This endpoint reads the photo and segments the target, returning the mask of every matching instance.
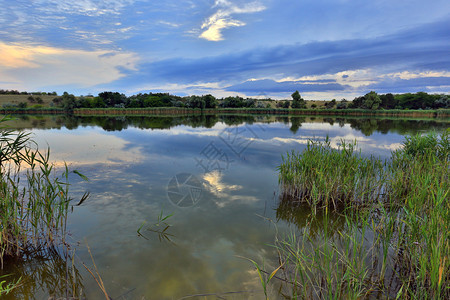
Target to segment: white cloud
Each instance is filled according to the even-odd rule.
[[[100,50],[93,51],[75,50],[33,45],[29,44],[6,44],[0,42],[0,78],[5,78],[9,81],[17,83],[14,88],[25,90],[41,89],[42,87],[49,86],[69,85],[85,87],[91,87],[100,84],[111,82],[125,76],[119,69],[135,70],[138,59],[136,54],[129,52],[123,52]]]
[[[158,22],[158,24],[174,28],[177,28],[181,26],[182,25],[177,23],[165,21],[162,20]]]
[[[203,180],[205,184],[205,186],[210,192],[216,196],[217,200],[212,199],[218,207],[222,208],[231,203],[235,201],[245,202],[250,203],[259,201],[258,197],[239,194],[232,194],[243,189],[243,186],[237,185],[230,185],[225,183],[223,179],[223,174],[216,171],[212,171],[214,172],[207,173],[203,176]]]
[[[405,80],[413,79],[418,78],[440,77],[450,77],[450,72],[446,71],[420,71],[416,72],[405,71],[401,72],[400,72],[385,74],[379,77],[397,78]]]
[[[60,131],[38,130],[33,130],[36,133],[35,140],[41,149],[46,149],[47,144],[52,150],[52,163],[56,166],[64,166],[64,163],[78,165],[106,164],[137,163],[143,160],[145,156],[143,154],[140,147],[134,147],[128,142],[116,136],[105,134],[102,130],[97,129],[86,132],[76,132],[65,129]],[[84,154],[89,151],[89,155]]]
[[[135,0],[104,0],[100,1],[86,0],[79,0],[75,1],[69,0],[38,0],[33,4],[38,5],[40,11],[48,13],[60,13],[75,14],[91,16],[98,16],[110,14],[119,14],[121,10],[128,6],[133,4]]]
[[[246,23],[232,18],[232,15],[237,14],[243,14],[254,13],[262,11],[267,8],[261,4],[257,1],[245,4],[244,6],[238,6],[227,0],[217,0],[212,8],[218,8],[217,12],[204,21],[201,27],[203,31],[199,37],[211,41],[219,41],[223,40],[222,30],[231,27],[236,27],[245,26]]]

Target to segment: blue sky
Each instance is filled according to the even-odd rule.
[[[432,93],[448,93],[450,89],[450,2],[446,0],[374,0],[370,1],[354,0],[167,0],[163,1],[125,0],[0,0],[0,88],[33,91],[66,91],[79,95],[109,90],[123,92],[128,95],[140,92],[160,91],[183,95],[210,93],[218,97],[233,95],[285,98],[298,89],[305,99],[350,99],[374,90],[380,93],[395,93],[424,91]]]

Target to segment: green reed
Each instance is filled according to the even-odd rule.
[[[16,132],[5,127],[0,127],[0,171],[1,175],[0,188],[0,269],[7,260],[13,258],[33,258],[34,253],[39,253],[43,250],[53,248],[65,242],[66,222],[69,205],[72,200],[69,196],[69,172],[67,165],[61,177],[56,177],[50,159],[50,149],[44,153],[39,151],[31,139],[29,134],[21,132]],[[0,125],[10,119],[4,118],[0,121]]]
[[[449,129],[439,136],[435,133],[406,137],[402,148],[392,153],[391,159],[384,161],[373,157],[364,158],[354,150],[355,144],[342,143],[334,150],[327,138],[324,142],[311,141],[302,153],[288,152],[279,168],[283,210],[290,209],[291,213],[276,213],[291,218],[298,206],[309,204],[313,219],[300,226],[298,231],[275,241],[284,280],[280,283],[294,299],[350,299],[373,298],[422,299],[450,299],[450,204],[448,200],[450,188],[449,177]],[[345,218],[345,225],[331,221],[335,214]],[[318,220],[323,230],[316,230]],[[291,207],[287,207],[286,201],[290,201]]]
[[[309,141],[306,150],[301,153],[291,152],[282,157],[282,163],[279,167],[279,181],[282,186],[283,192],[302,202],[306,202],[314,208],[321,207],[331,207],[335,209],[342,208],[350,204],[357,205],[364,205],[368,202],[377,201],[382,192],[383,175],[380,171],[384,165],[382,161],[374,158],[365,158],[355,151],[355,143],[347,143],[343,140],[335,150],[327,138],[324,142],[314,141]]]

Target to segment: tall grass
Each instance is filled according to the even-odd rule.
[[[298,231],[276,240],[275,246],[278,251],[284,279],[281,283],[285,293],[296,299],[350,299],[373,298],[422,299],[450,299],[450,293],[450,205],[448,201],[450,188],[449,177],[449,129],[439,136],[433,133],[423,136],[419,135],[406,137],[402,149],[392,153],[391,159],[384,161],[374,158],[364,158],[354,151],[354,144],[342,144],[339,149],[332,149],[329,142],[311,142],[302,154],[292,152],[285,156],[279,170],[280,182],[283,192],[283,210],[290,209],[293,213],[300,204],[307,204],[313,212],[314,219],[302,224]],[[337,223],[331,221],[336,213],[345,218],[345,226],[334,227]],[[292,212],[278,214],[292,219]],[[317,231],[316,220],[320,220],[321,230]],[[286,207],[286,199],[290,199],[291,207]]]
[[[365,205],[369,202],[377,201],[382,193],[384,179],[380,171],[385,166],[381,160],[373,158],[365,158],[359,153],[355,153],[355,143],[341,142],[337,149],[333,149],[328,138],[324,142],[316,141],[309,141],[306,150],[301,153],[291,152],[282,157],[282,163],[279,167],[279,181],[282,186],[282,192],[299,201],[308,203],[314,210],[318,207],[332,207],[333,209],[344,208],[349,205]]]
[[[0,186],[0,267],[3,268],[5,263],[10,259],[17,258],[24,258],[29,259],[47,249],[52,249],[65,242],[66,222],[70,202],[68,177],[69,173],[67,165],[61,177],[56,177],[50,159],[50,149],[44,153],[40,152],[30,138],[29,134],[21,132],[18,133],[4,126],[4,122],[9,119],[3,118],[0,122],[0,168],[1,177]]]

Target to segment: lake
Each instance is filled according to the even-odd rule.
[[[109,295],[114,299],[199,299],[194,295],[210,295],[212,299],[260,299],[264,297],[258,274],[249,259],[253,259],[271,271],[276,265],[276,252],[273,246],[275,233],[285,232],[301,225],[303,215],[285,214],[280,206],[277,167],[281,162],[281,156],[288,151],[305,149],[308,140],[329,137],[333,146],[337,148],[342,140],[355,141],[363,155],[388,158],[392,152],[400,147],[405,135],[434,131],[441,132],[450,126],[448,120],[430,119],[326,118],[321,117],[224,116],[145,117],[103,117],[23,116],[10,124],[14,128],[30,130],[42,150],[50,146],[52,159],[59,174],[64,163],[88,177],[89,181],[85,182],[73,174],[71,189],[75,203],[88,190],[91,196],[80,205],[74,207],[68,218],[70,253],[75,256],[73,262],[66,263],[64,258],[55,254],[30,261],[21,261],[3,270],[1,274],[14,273],[17,277],[22,276],[23,286],[9,297],[46,299],[50,296],[65,297],[65,289],[90,299],[100,299],[104,296],[97,283],[84,265],[96,273],[88,248],[91,252],[99,273]],[[275,284],[270,290],[272,298],[279,298]]]

